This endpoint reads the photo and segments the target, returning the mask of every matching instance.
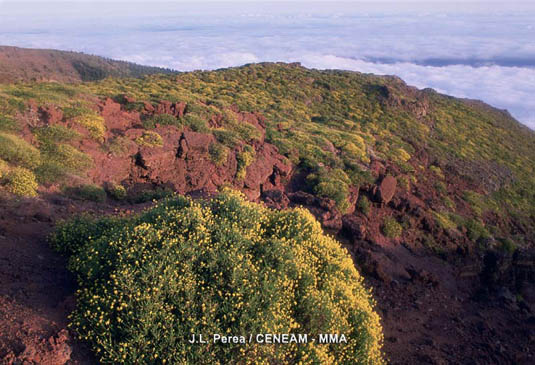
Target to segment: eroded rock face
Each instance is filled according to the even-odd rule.
[[[289,193],[288,196],[291,202],[296,205],[300,205],[308,209],[322,224],[326,229],[338,232],[342,227],[342,216],[336,207],[336,202],[330,199],[317,197],[309,193],[299,191],[294,193]]]

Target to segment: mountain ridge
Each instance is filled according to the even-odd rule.
[[[100,80],[106,77],[138,77],[144,75],[159,73],[174,73],[175,71],[164,68],[139,65],[131,62],[114,60],[102,57],[79,52],[48,49],[23,48],[11,46],[0,46],[0,82],[41,81],[75,82]]]

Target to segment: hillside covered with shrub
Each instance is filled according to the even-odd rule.
[[[249,253],[257,269],[255,245],[220,252],[229,239],[217,233],[224,221],[215,207],[223,200],[238,212],[248,211],[265,228],[252,230],[248,216],[225,232],[241,243],[267,240],[288,257],[265,251],[260,254],[294,262],[280,266],[275,259],[276,273],[254,283],[255,287],[233,287],[240,274],[220,273],[217,283],[252,296],[262,284],[266,290],[283,277],[300,273],[298,253],[272,229],[291,215],[315,228],[303,241],[306,250],[313,236],[333,249],[340,243],[319,235],[319,228],[303,210],[285,210],[300,207],[308,210],[347,250],[373,290],[373,294],[362,288],[355,270],[343,270],[344,278],[333,275],[363,295],[351,304],[371,314],[364,304],[373,295],[385,328],[385,356],[406,363],[446,360],[456,363],[469,361],[500,362],[530,355],[530,330],[525,324],[533,317],[535,258],[535,134],[504,112],[477,101],[453,98],[428,89],[417,90],[396,77],[331,70],[309,70],[297,64],[264,63],[219,70],[125,78],[110,77],[99,81],[78,83],[44,82],[0,83],[0,188],[4,202],[45,202],[54,208],[48,223],[89,209],[96,215],[109,214],[109,219],[83,218],[66,224],[63,240],[55,245],[70,256],[69,266],[79,278],[79,302],[73,318],[74,327],[103,360],[114,361],[124,356],[154,356],[139,343],[141,334],[114,321],[138,321],[134,317],[96,314],[94,306],[117,311],[117,295],[150,313],[148,326],[155,337],[165,324],[186,332],[181,314],[168,308],[179,305],[145,286],[156,272],[169,276],[165,290],[183,290],[174,270],[156,265],[191,259],[182,255],[208,253],[215,263],[224,258],[226,270]],[[190,235],[177,222],[199,225],[214,245],[204,250],[169,252],[166,241],[197,248]],[[306,355],[287,348],[288,354],[250,348],[250,358],[294,360]],[[208,199],[227,187],[241,191],[248,199],[274,210],[228,197]],[[202,203],[175,197],[140,215],[130,213],[176,193],[204,199]],[[189,280],[213,274],[210,268],[180,266]],[[213,286],[187,288],[191,295],[207,289],[206,305],[220,300]],[[300,326],[311,325],[308,319],[292,317],[300,313],[286,307],[272,317],[287,316]],[[283,285],[284,293],[314,312],[314,306]],[[168,344],[155,344],[167,358],[193,360],[180,353],[165,352]],[[318,253],[311,246],[307,257],[342,255],[340,250]],[[226,321],[220,325],[234,328],[228,313],[208,313]],[[302,263],[308,272],[327,269],[314,261]],[[349,359],[325,348],[313,355]],[[331,315],[341,324],[347,312],[332,309]],[[68,228],[89,233],[75,242]],[[379,326],[373,322],[371,339],[378,341]],[[105,339],[95,326],[110,327]],[[149,296],[146,300],[129,290],[135,288]],[[223,362],[230,354],[212,353]],[[150,265],[142,271],[135,260]],[[202,320],[202,310],[189,303]],[[497,351],[496,335],[505,351]],[[485,316],[484,327],[474,312]],[[114,217],[122,210],[128,218]],[[43,219],[39,213],[27,219]],[[118,343],[126,335],[129,342]],[[497,327],[508,329],[498,334]]]

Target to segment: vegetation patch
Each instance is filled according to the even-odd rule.
[[[91,184],[84,185],[75,187],[66,187],[64,190],[65,194],[75,199],[91,201],[96,202],[105,202],[107,195],[105,191],[102,187]]]
[[[127,197],[127,191],[125,187],[119,184],[112,184],[112,185],[108,187],[108,193],[114,200],[121,201],[126,199]]]
[[[249,145],[245,145],[240,153],[238,153],[236,157],[237,159],[237,166],[236,179],[241,180],[245,178],[246,174],[246,170],[249,165],[254,161],[255,157],[255,152],[253,148]]]
[[[32,171],[22,167],[16,167],[9,172],[6,177],[6,190],[16,195],[29,197],[33,197],[37,195],[37,191],[38,185],[36,178]]]
[[[212,143],[209,147],[209,152],[211,160],[217,165],[220,166],[224,164],[227,160],[229,151],[228,148],[223,145],[219,143]]]
[[[90,137],[97,141],[103,142],[106,131],[106,127],[104,119],[100,116],[95,113],[84,115],[75,118],[75,122],[85,128],[89,133]]]
[[[394,217],[389,216],[384,218],[383,223],[381,227],[382,232],[386,237],[391,238],[396,238],[400,237],[403,231],[403,228]]]
[[[181,121],[173,115],[167,114],[158,114],[160,115],[155,115],[148,118],[143,121],[143,126],[147,129],[154,129],[157,125],[163,126],[167,126],[172,125],[177,127],[181,127],[182,125]]]
[[[37,167],[40,163],[40,155],[39,150],[24,140],[14,135],[6,133],[0,132],[0,158],[14,165],[18,165],[30,169]]]
[[[163,145],[163,140],[161,136],[157,133],[153,131],[145,131],[141,136],[135,139],[135,141],[139,146],[152,147],[162,147]]]
[[[349,200],[348,202],[350,180],[346,173],[341,169],[328,170],[324,168],[322,168],[307,176],[307,182],[313,193],[318,196],[331,199],[335,201],[338,209],[343,213],[345,213],[349,207]]]
[[[333,238],[324,235],[320,225],[309,212],[303,209],[276,211],[245,201],[244,197],[235,193],[226,192],[211,200],[201,202],[182,197],[165,200],[141,215],[123,219],[111,218],[92,219],[84,217],[60,226],[51,239],[54,248],[69,255],[69,267],[78,278],[77,307],[71,316],[73,328],[80,338],[88,342],[102,363],[255,363],[270,364],[279,363],[380,364],[384,362],[381,353],[382,335],[378,316],[374,311],[374,302],[350,256]],[[253,343],[192,345],[188,341],[195,334],[219,334],[245,335],[251,333],[305,333],[315,337],[322,333],[346,334],[348,343],[321,345],[316,343],[279,345]]]
[[[358,211],[359,211],[365,215],[368,216],[369,213],[371,209],[371,204],[369,200],[366,196],[360,196],[357,202],[357,207]]]

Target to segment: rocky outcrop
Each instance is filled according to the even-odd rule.
[[[336,202],[330,199],[317,197],[309,193],[300,191],[287,194],[292,204],[305,207],[319,220],[326,229],[338,232],[343,226],[341,214],[336,207]]]

